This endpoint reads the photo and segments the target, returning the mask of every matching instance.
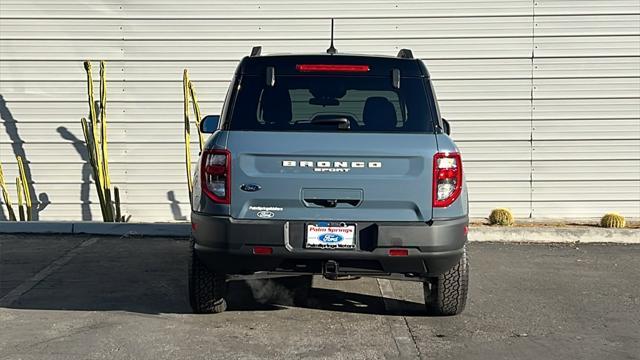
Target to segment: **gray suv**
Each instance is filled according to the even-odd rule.
[[[414,281],[423,283],[427,312],[438,315],[455,315],[463,311],[467,297],[468,271],[466,248],[468,225],[468,199],[459,150],[449,136],[449,125],[440,115],[436,98],[427,68],[421,60],[413,58],[411,51],[404,49],[395,57],[325,54],[260,56],[260,48],[254,48],[252,55],[242,59],[232,80],[220,116],[206,116],[200,130],[211,134],[201,155],[193,192],[191,257],[189,267],[189,293],[191,306],[196,313],[223,312],[226,308],[227,283],[233,279],[270,278],[283,284],[294,293],[295,304],[304,304],[314,273],[330,279],[365,276]]]

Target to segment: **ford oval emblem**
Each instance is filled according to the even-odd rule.
[[[248,192],[255,192],[261,190],[262,188],[260,185],[256,184],[242,184],[240,187],[241,190]]]
[[[273,212],[264,210],[263,211],[259,211],[256,215],[261,218],[272,218],[276,215]]]
[[[317,238],[322,242],[327,243],[336,243],[341,241],[345,238],[343,236],[338,234],[332,233],[326,233],[321,235]]]

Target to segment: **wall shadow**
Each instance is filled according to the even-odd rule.
[[[31,164],[26,154],[24,147],[24,143],[19,134],[17,121],[7,106],[4,98],[0,93],[0,117],[3,121],[6,133],[11,141],[11,144],[14,156],[20,156],[23,160],[24,168],[31,196],[32,208],[32,219],[35,221],[39,220],[39,212],[43,210],[47,205],[42,206],[39,202],[43,198],[48,199],[48,195],[45,193],[38,194],[36,200],[36,192],[31,171]],[[0,211],[0,220],[8,220],[3,211]]]
[[[51,203],[47,194],[43,192],[38,195],[38,201],[39,199],[37,206],[37,211],[40,212],[42,211]]]
[[[167,199],[171,202],[170,204],[170,208],[173,215],[174,220],[181,221],[187,221],[187,216],[183,215],[180,207],[180,202],[176,199],[175,192],[172,190],[167,192]]]
[[[61,126],[56,129],[63,139],[70,141],[81,158],[84,161],[82,169],[82,180],[80,196],[81,204],[81,215],[83,221],[92,221],[92,216],[90,204],[90,198],[92,171],[89,161],[89,157],[85,142],[77,137],[64,126]]]

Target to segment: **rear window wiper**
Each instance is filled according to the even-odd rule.
[[[338,125],[338,129],[343,130],[351,130],[351,123],[349,119],[345,117],[335,117],[317,116],[311,119],[311,124],[318,125]]]

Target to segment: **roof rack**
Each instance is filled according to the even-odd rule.
[[[254,57],[262,55],[261,54],[262,47],[260,46],[254,46],[251,51],[250,56],[250,57]]]
[[[412,59],[414,58],[411,50],[409,49],[402,49],[398,52],[397,57],[400,58]]]

